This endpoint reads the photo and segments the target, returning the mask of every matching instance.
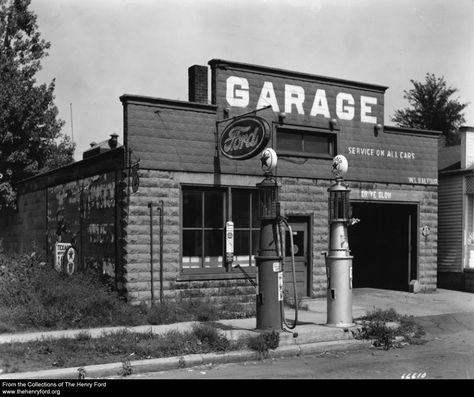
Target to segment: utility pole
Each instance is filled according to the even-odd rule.
[[[72,107],[72,103],[70,103],[70,111],[71,127],[71,139],[73,143],[74,141],[73,128],[73,124]]]

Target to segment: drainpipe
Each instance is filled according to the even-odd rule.
[[[163,304],[163,230],[164,208],[164,204],[163,200],[160,200],[159,206],[158,208],[160,216],[160,304]]]
[[[149,201],[148,206],[150,210],[150,263],[151,285],[151,304],[153,307],[154,303],[154,276],[153,261],[154,263],[153,256],[153,209],[151,201],[150,203]]]

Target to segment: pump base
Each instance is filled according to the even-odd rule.
[[[337,328],[348,328],[353,327],[357,324],[353,323],[346,323],[348,324],[343,323],[339,323],[337,324],[324,324],[325,326]]]

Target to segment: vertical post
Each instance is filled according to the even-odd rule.
[[[74,142],[73,127],[73,122],[72,107],[72,103],[70,103],[70,110],[71,126],[71,141]]]
[[[153,244],[153,207],[152,202],[149,202],[148,205],[150,211],[149,215],[150,219],[150,265],[151,287],[151,304],[153,307],[154,303],[154,271]]]
[[[163,291],[163,242],[164,238],[163,233],[164,228],[163,224],[164,216],[164,203],[161,199],[159,208],[160,210],[160,304],[163,304],[163,300],[164,296]]]

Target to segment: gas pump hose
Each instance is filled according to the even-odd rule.
[[[295,307],[295,317],[292,325],[291,326],[287,323],[284,312],[284,301],[282,300],[280,304],[281,316],[283,322],[288,329],[293,329],[296,327],[298,320],[298,302],[296,282],[296,277],[295,264],[294,253],[293,234],[292,229],[288,222],[284,217],[280,217],[280,222],[283,222],[285,224],[289,231],[290,236],[291,252],[292,271],[293,279],[294,303]],[[280,227],[278,227],[280,236],[280,246],[281,254],[284,263],[284,257],[285,257],[284,253],[283,246],[282,232]]]

